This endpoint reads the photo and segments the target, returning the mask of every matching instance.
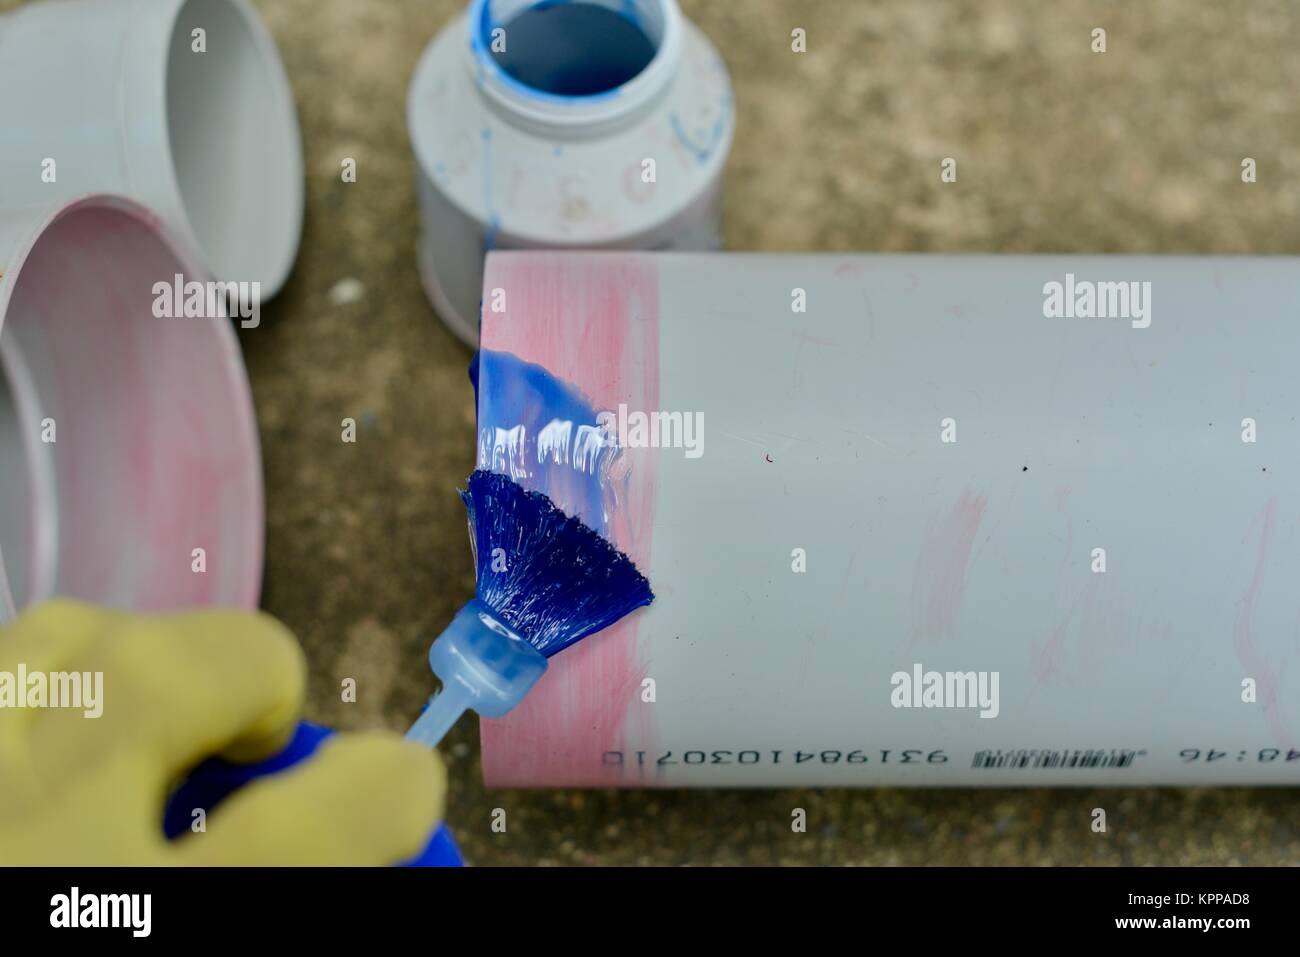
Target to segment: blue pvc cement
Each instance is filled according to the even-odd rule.
[[[599,427],[598,411],[577,388],[555,377],[542,366],[524,361],[510,353],[480,349],[469,370],[478,400],[478,467],[507,475],[530,489],[544,493],[559,506],[604,536],[607,532],[615,484],[609,474],[620,451],[612,437]]]
[[[505,83],[527,96],[554,102],[590,102],[618,95],[622,87],[649,66],[656,53],[653,43],[638,23],[635,0],[625,0],[621,10],[579,0],[541,0],[503,23],[493,20],[490,0],[478,0],[477,25],[471,32],[471,45],[480,62],[490,64]],[[498,26],[506,29],[506,51],[492,52],[492,33]]]
[[[518,82],[533,89],[558,96],[581,97],[604,93],[621,86],[640,74],[655,56],[654,46],[644,32],[621,12],[597,5],[581,3],[540,4],[523,11],[507,23],[506,51],[492,54],[498,66]]]
[[[687,133],[680,116],[674,111],[669,118],[671,127],[679,141],[693,156],[698,164],[706,163],[724,138],[732,104],[728,97],[715,121],[711,131],[697,130],[694,137]]]

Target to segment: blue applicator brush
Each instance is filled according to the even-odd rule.
[[[477,469],[470,477],[462,497],[468,511],[476,563],[476,597],[465,605],[431,647],[428,660],[443,685],[405,737],[434,747],[468,708],[485,717],[500,717],[517,705],[546,670],[549,657],[581,639],[610,626],[635,609],[654,601],[649,583],[628,558],[582,521],[566,515],[543,494],[527,491],[505,476]]]
[[[543,494],[525,491],[507,477],[478,470],[471,475],[462,496],[468,510],[477,568],[477,597],[465,605],[430,649],[429,660],[444,686],[407,734],[407,738],[435,746],[468,707],[489,718],[503,715],[520,701],[547,668],[549,657],[573,643],[608,626],[654,599],[648,583],[629,559],[578,519],[566,516]],[[213,809],[232,792],[252,780],[276,774],[310,757],[331,731],[302,722],[291,744],[279,755],[255,765],[236,765],[214,758],[194,769],[166,807],[165,832],[171,838],[187,831],[195,808]],[[441,825],[418,857],[407,863],[419,866],[458,866],[461,862],[449,832]]]

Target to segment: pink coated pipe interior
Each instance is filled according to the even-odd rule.
[[[176,274],[203,282],[208,278],[182,260],[155,220],[139,206],[121,199],[98,197],[70,203],[46,225],[0,286],[0,330],[10,395],[20,421],[23,448],[0,448],[0,456],[49,465],[26,468],[28,490],[0,490],[0,505],[28,507],[31,517],[24,544],[5,543],[5,568],[22,561],[34,574],[8,575],[28,582],[27,593],[12,595],[18,607],[51,593],[145,611],[207,606],[255,607],[260,592],[263,522],[260,463],[250,391],[230,319],[216,318],[160,318],[153,316],[154,283],[171,281]],[[54,419],[56,442],[43,443],[41,420]],[[194,570],[194,549],[204,548],[206,571]],[[52,568],[52,580],[42,581],[42,568]]]

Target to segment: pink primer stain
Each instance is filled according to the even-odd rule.
[[[954,637],[956,617],[965,587],[965,577],[973,546],[987,503],[986,496],[972,496],[969,488],[964,490],[951,509],[931,522],[924,538],[916,566],[913,588],[913,607],[914,621],[913,640]]]
[[[1233,645],[1237,657],[1247,675],[1256,679],[1258,692],[1257,699],[1264,712],[1269,729],[1277,744],[1290,750],[1296,748],[1295,738],[1283,723],[1278,708],[1278,681],[1266,658],[1256,645],[1255,638],[1254,618],[1274,531],[1277,503],[1275,498],[1269,500],[1257,520],[1260,526],[1258,551],[1250,582],[1239,603],[1240,607],[1234,628]]]
[[[1076,598],[1069,610],[1044,642],[1033,641],[1030,645],[1031,672],[1040,686],[1085,685],[1104,673],[1109,656],[1127,644],[1133,631],[1123,602],[1112,595],[1109,601],[1103,601],[1102,575],[1093,575]]]
[[[482,349],[509,353],[540,366],[585,394],[597,410],[658,410],[659,393],[658,273],[650,256],[609,253],[580,257],[538,253],[497,253],[488,258],[483,289],[505,289],[508,310],[499,316],[485,311],[481,334]],[[602,756],[633,737],[644,746],[652,730],[635,694],[648,668],[637,644],[638,612],[560,653],[538,685],[518,708],[502,719],[481,721],[482,759],[486,786],[613,786],[642,783],[624,779],[622,767],[602,763]],[[623,483],[612,483],[607,491],[607,537],[643,570],[649,570],[656,473],[653,449],[625,449],[631,467]],[[563,485],[552,489],[557,505],[571,514],[580,503],[565,500]]]
[[[833,276],[837,278],[852,277],[857,277],[867,272],[871,266],[866,260],[848,260],[838,264],[833,271]]]
[[[259,461],[251,401],[234,336],[226,319],[158,318],[152,314],[153,284],[180,273],[201,281],[206,277],[178,261],[156,232],[156,224],[123,210],[94,207],[77,209],[49,226],[23,267],[6,319],[6,328],[39,364],[38,402],[58,423],[55,466],[58,479],[58,593],[147,612],[211,605],[255,607],[260,589],[262,512]],[[193,549],[204,548],[206,572],[192,570]]]

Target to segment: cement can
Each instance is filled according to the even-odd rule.
[[[721,180],[734,129],[733,97],[726,67],[703,34],[682,16],[675,0],[597,0],[568,4],[543,4],[525,0],[473,0],[467,11],[439,31],[420,60],[408,94],[408,125],[415,154],[422,226],[417,258],[425,291],[444,322],[466,343],[477,344],[484,252],[514,248],[715,249],[720,245]],[[583,18],[598,18],[597,28],[616,27],[621,40],[566,44],[585,29]],[[619,45],[640,36],[648,55],[638,62],[630,48],[620,63]],[[548,17],[571,17],[548,28]]]

